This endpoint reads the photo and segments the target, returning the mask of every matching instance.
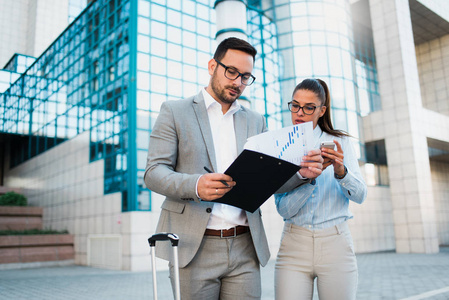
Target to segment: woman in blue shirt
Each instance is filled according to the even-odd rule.
[[[295,87],[292,100],[289,104],[293,125],[313,121],[314,148],[319,148],[321,142],[334,141],[337,150],[320,148],[324,160],[322,173],[314,178],[302,178],[306,183],[287,193],[275,195],[275,201],[278,212],[284,219],[285,223],[275,269],[275,289],[276,299],[313,299],[314,278],[317,278],[317,288],[320,300],[356,299],[358,272],[352,238],[346,221],[353,217],[348,208],[349,200],[361,204],[366,198],[367,188],[361,174],[355,152],[347,133],[334,129],[331,122],[329,89],[324,81],[317,79],[306,79]]]

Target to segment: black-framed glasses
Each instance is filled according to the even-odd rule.
[[[302,109],[304,114],[307,115],[312,115],[315,111],[317,107],[322,107],[320,106],[308,105],[301,106],[292,102],[289,102],[288,105],[288,109],[293,113],[297,113]]]
[[[239,77],[241,77],[241,81],[243,85],[249,86],[250,85],[254,82],[256,78],[250,73],[241,73],[233,67],[229,67],[225,65],[216,59],[214,60],[225,69],[225,70],[224,74],[226,78],[230,80],[234,80],[238,78]]]

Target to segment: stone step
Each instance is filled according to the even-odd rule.
[[[47,234],[45,235],[26,235],[4,236],[0,236],[0,264],[15,263],[41,262],[48,261],[57,261],[74,259],[74,249],[73,245],[74,241],[73,235],[67,234]]]
[[[18,188],[4,187],[6,186],[0,186],[0,195],[2,195],[12,191],[20,194],[22,193],[22,189]]]
[[[41,234],[39,235],[18,235],[0,236],[0,264],[14,264],[38,262],[65,261],[74,259],[74,239],[72,235],[68,234]],[[42,220],[43,208],[39,207],[1,206],[0,207],[0,230],[15,230],[42,229]]]
[[[40,207],[31,207],[9,206],[0,206],[0,230],[15,230],[38,229],[42,229],[43,223],[42,219],[43,209]]]

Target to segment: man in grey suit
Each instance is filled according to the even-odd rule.
[[[171,232],[179,235],[179,267],[181,294],[183,299],[261,299],[260,266],[265,266],[270,256],[267,240],[262,222],[260,209],[250,213],[232,206],[210,202],[223,196],[236,184],[231,177],[223,173],[243,149],[247,138],[266,131],[266,124],[263,116],[240,105],[236,100],[248,85],[252,84],[255,79],[252,74],[256,52],[255,48],[245,41],[235,38],[228,38],[219,44],[213,58],[208,63],[208,70],[211,77],[208,86],[197,95],[183,100],[164,102],[151,134],[146,170],[144,178],[148,189],[165,196],[156,232]],[[170,261],[170,243],[158,243],[156,247],[156,256]],[[214,171],[216,173],[205,173],[204,166]],[[170,262],[170,276],[173,280],[173,267]],[[300,182],[296,180],[292,185],[297,186]]]

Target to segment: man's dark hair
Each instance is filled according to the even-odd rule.
[[[254,62],[257,51],[253,46],[244,40],[235,37],[231,37],[222,41],[218,46],[216,50],[214,55],[214,59],[221,61],[221,60],[229,49],[238,50],[246,53],[252,56],[253,58],[253,62]]]

